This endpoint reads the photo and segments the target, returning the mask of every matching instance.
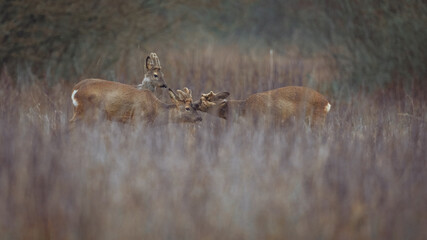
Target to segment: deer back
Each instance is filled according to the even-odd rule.
[[[173,104],[166,104],[157,99],[153,93],[147,90],[139,90],[129,85],[97,79],[85,79],[74,86],[71,97],[74,107],[74,114],[71,122],[81,119],[86,115],[93,116],[97,119],[99,114],[105,115],[106,119],[124,122],[135,122],[135,120],[142,120],[149,123],[183,122],[195,122],[203,120],[192,105],[191,90],[179,91],[178,97],[170,88],[169,93]]]
[[[74,101],[78,104],[74,104],[78,111],[79,107],[81,112],[85,112],[99,110],[108,119],[126,122],[132,119],[141,117],[150,122],[154,119],[159,108],[160,103],[156,97],[150,92],[146,90],[139,90],[129,85],[97,79],[86,79],[77,84],[73,89],[73,93],[75,90]],[[95,114],[91,112],[90,114]]]
[[[287,121],[292,117],[308,117],[313,124],[323,123],[327,113],[331,106],[324,96],[312,89],[303,87],[291,86],[253,94],[244,100],[224,100],[223,96],[227,97],[229,93],[219,93],[215,94],[212,92],[203,95],[196,105],[200,111],[211,113],[226,119],[244,116],[256,119],[270,119],[277,123],[283,123]]]
[[[322,125],[330,108],[330,104],[326,98],[315,90],[309,88],[296,86],[289,86],[251,95],[246,99],[245,110],[245,114],[250,114],[254,116],[271,116],[275,121],[284,122],[288,121],[292,117],[308,119],[312,125]]]

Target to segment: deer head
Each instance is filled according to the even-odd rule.
[[[155,91],[157,87],[163,88],[167,88],[166,82],[165,82],[163,73],[162,73],[159,59],[156,53],[150,53],[150,54],[146,59],[146,65],[145,63],[146,72],[144,78],[142,82],[138,87],[140,89],[146,89],[152,92],[154,92]]]
[[[202,119],[198,112],[196,110],[195,106],[193,105],[193,101],[192,97],[191,92],[192,91],[187,88],[182,89],[184,90],[177,90],[178,94],[177,94],[171,89],[169,89],[169,95],[173,104],[176,106],[177,110],[174,117],[180,121],[185,122],[193,122],[202,121]]]
[[[205,112],[207,112],[218,111],[220,107],[225,105],[224,104],[226,103],[226,99],[230,94],[227,92],[213,93],[211,90],[209,93],[205,94],[202,93],[201,99],[194,103],[195,108],[200,111]]]

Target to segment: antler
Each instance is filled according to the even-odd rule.
[[[156,53],[150,53],[146,60],[147,69],[159,69],[160,71],[161,67],[160,62],[158,57]]]
[[[151,53],[150,56],[150,58],[152,58],[154,62],[154,68],[162,69],[161,68],[161,67],[159,59],[156,53]]]
[[[204,111],[204,112],[208,111],[208,109],[221,104],[227,101],[226,99],[230,94],[227,92],[221,92],[215,93],[212,91],[208,92],[210,93],[203,94],[202,92],[200,100],[198,100],[195,104],[197,107],[199,111]]]
[[[216,102],[212,101],[213,99],[216,95],[213,91],[208,92],[210,93],[204,94],[202,92],[201,96],[202,95],[199,102],[198,101],[199,106],[199,110],[204,111],[208,111],[206,110],[216,105]]]
[[[206,101],[213,101],[217,94],[216,94],[212,91],[208,92],[210,93],[204,94],[202,92],[201,96],[202,94],[202,99]]]
[[[178,92],[178,96],[182,102],[183,101],[185,102],[187,101],[191,101],[192,103],[192,94],[191,90],[190,90],[186,87],[184,87],[183,91],[178,89],[177,92]]]

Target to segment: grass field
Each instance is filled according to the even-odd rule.
[[[167,83],[174,88],[190,87],[196,100],[203,91],[230,91],[231,98],[240,99],[252,93],[288,85],[311,86],[326,96],[332,105],[325,128],[314,133],[304,127],[276,128],[272,127],[256,128],[247,125],[227,124],[221,119],[203,113],[204,121],[197,125],[129,126],[105,122],[90,127],[83,125],[71,132],[67,131],[72,112],[70,95],[73,81],[48,84],[44,81],[28,81],[24,79],[12,79],[4,72],[0,78],[0,239],[427,239],[427,133],[426,105],[412,97],[410,92],[401,99],[375,93],[353,93],[345,87],[338,87],[330,79],[340,79],[334,63],[324,54],[309,59],[265,54],[240,53],[236,50],[208,48],[199,51],[159,52]],[[123,79],[118,71],[116,80],[136,85],[137,79]],[[17,78],[32,78],[27,73]],[[165,92],[159,98],[167,100]]]

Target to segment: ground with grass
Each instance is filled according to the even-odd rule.
[[[427,164],[426,105],[409,94],[399,99],[382,91],[350,93],[345,87],[337,89],[328,79],[336,75],[333,62],[328,62],[326,56],[307,59],[286,56],[246,54],[219,48],[207,48],[196,51],[159,53],[169,86],[176,88],[192,88],[194,100],[207,91],[229,91],[235,100],[253,93],[287,85],[311,86],[326,96],[333,104],[324,129],[316,132],[299,125],[283,128],[230,124],[214,116],[203,114],[203,122],[196,125],[171,124],[164,126],[129,126],[105,121],[93,126],[80,125],[73,132],[68,132],[68,121],[72,116],[71,88],[78,80],[50,82],[39,80],[14,79],[4,71],[0,80],[0,235],[4,239],[427,239]],[[117,78],[132,85],[137,81]],[[158,97],[168,100],[161,92]]]

